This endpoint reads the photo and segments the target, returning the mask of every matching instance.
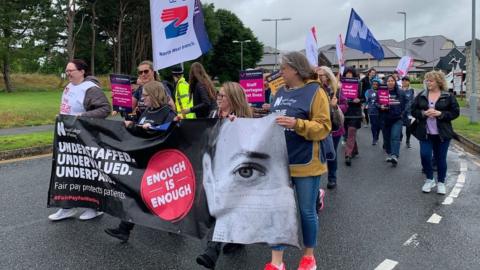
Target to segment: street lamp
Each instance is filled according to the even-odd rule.
[[[277,27],[278,21],[287,21],[292,19],[290,18],[264,18],[266,19],[262,19],[262,21],[274,21],[275,23],[275,58],[275,64],[274,69],[278,68],[277,67],[277,57],[278,53],[277,44],[277,33],[278,25]]]
[[[233,40],[232,43],[240,43],[241,47],[241,70],[243,70],[243,43],[249,43],[252,41],[250,40],[244,40],[240,41],[236,40]]]
[[[405,56],[407,55],[406,44],[406,29],[407,13],[404,11],[398,11],[397,14],[403,14],[404,16],[404,48],[403,48],[404,50],[403,55]]]
[[[470,104],[469,102],[471,112],[470,113],[470,123],[478,123],[477,104],[477,97],[478,95],[476,87],[476,76],[478,76],[478,72],[476,68],[477,57],[476,56],[477,51],[476,44],[476,29],[475,31],[476,15],[475,0],[472,0],[472,30],[471,53],[471,85]]]

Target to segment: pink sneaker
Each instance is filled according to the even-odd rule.
[[[280,266],[277,266],[272,263],[268,263],[267,265],[266,263],[264,270],[286,270],[285,265],[283,262]]]
[[[298,270],[315,270],[317,269],[316,262],[315,258],[312,256],[303,256],[301,260],[299,265]]]

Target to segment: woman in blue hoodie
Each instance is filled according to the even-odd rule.
[[[386,161],[392,163],[393,167],[397,165],[400,152],[400,143],[403,124],[402,120],[406,105],[404,93],[400,90],[394,77],[391,75],[386,78],[387,87],[389,92],[389,98],[388,105],[380,105],[379,117],[381,122],[384,145],[383,145],[387,155]]]

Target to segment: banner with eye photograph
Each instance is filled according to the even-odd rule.
[[[287,153],[283,129],[275,123],[274,115],[258,119],[237,119],[233,121],[213,119],[182,120],[178,123],[171,123],[168,129],[140,137],[135,136],[118,121],[60,115],[57,119],[54,140],[54,150],[48,200],[48,207],[83,207],[97,209],[123,220],[169,232],[202,238],[213,228],[213,241],[248,244],[255,243],[282,244],[299,246],[298,235],[297,207],[289,178]]]

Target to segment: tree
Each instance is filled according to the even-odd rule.
[[[7,92],[12,92],[14,89],[10,79],[11,64],[19,52],[26,47],[33,49],[44,46],[44,42],[38,40],[40,33],[49,29],[45,26],[48,24],[48,17],[50,9],[50,1],[46,0],[0,0],[0,33],[0,51],[1,67],[4,81]]]
[[[245,44],[243,52],[244,62],[244,67],[254,67],[261,58],[263,54],[263,44],[259,42],[250,29],[245,27],[238,17],[230,11],[222,9],[220,9],[215,12],[216,17],[219,22],[221,30],[221,33],[213,46],[213,50],[210,61],[208,64],[210,75],[214,77],[216,76],[221,82],[230,80],[233,81],[237,81],[239,76],[240,62],[240,49],[237,44],[232,44],[232,40],[245,40],[250,39],[251,43]]]

